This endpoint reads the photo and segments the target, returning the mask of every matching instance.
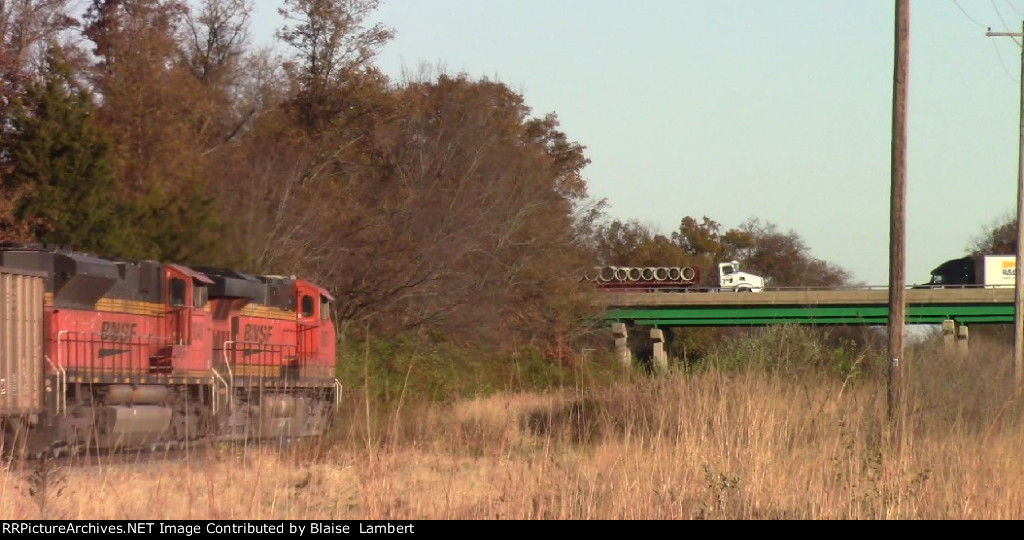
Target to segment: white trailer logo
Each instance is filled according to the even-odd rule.
[[[988,255],[983,257],[983,285],[986,287],[1007,287],[1014,286],[1015,283],[1016,255]]]

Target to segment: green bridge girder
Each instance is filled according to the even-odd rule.
[[[603,309],[603,324],[622,322],[659,327],[688,326],[757,326],[781,324],[826,325],[888,325],[889,294],[886,289],[780,290],[752,293],[718,292],[609,292],[596,295],[595,303]],[[906,324],[940,324],[945,320],[956,320],[960,325],[1014,323],[1014,289],[1010,288],[910,289],[904,292]]]

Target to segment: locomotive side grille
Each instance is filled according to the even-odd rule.
[[[43,276],[0,268],[0,415],[21,414],[42,411],[43,405],[43,297],[46,280]]]

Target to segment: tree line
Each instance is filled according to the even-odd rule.
[[[585,146],[562,131],[556,113],[535,114],[520,95],[499,81],[430,71],[395,81],[374,66],[375,55],[395,36],[393,28],[368,23],[380,0],[284,0],[275,49],[251,44],[252,0],[91,0],[81,13],[72,0],[0,0],[0,240],[43,242],[114,256],[233,268],[244,272],[304,275],[328,287],[337,297],[335,316],[341,330],[407,331],[505,347],[546,342],[584,331],[579,324],[590,314],[587,284],[580,281],[586,267],[605,265],[713,267],[719,261],[736,259],[778,285],[838,285],[851,281],[845,270],[813,257],[799,235],[754,218],[730,230],[709,218],[682,217],[678,230],[665,235],[637,221],[609,219],[606,201],[590,197],[584,171],[589,162]]]

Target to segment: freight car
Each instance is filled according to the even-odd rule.
[[[331,294],[311,281],[281,276],[254,276],[226,269],[189,267],[179,264],[109,258],[62,248],[21,244],[0,244],[0,422],[5,452],[32,454],[75,452],[91,449],[170,448],[202,441],[248,441],[310,437],[324,434],[331,424],[343,390],[334,375],[336,332],[330,318]]]

